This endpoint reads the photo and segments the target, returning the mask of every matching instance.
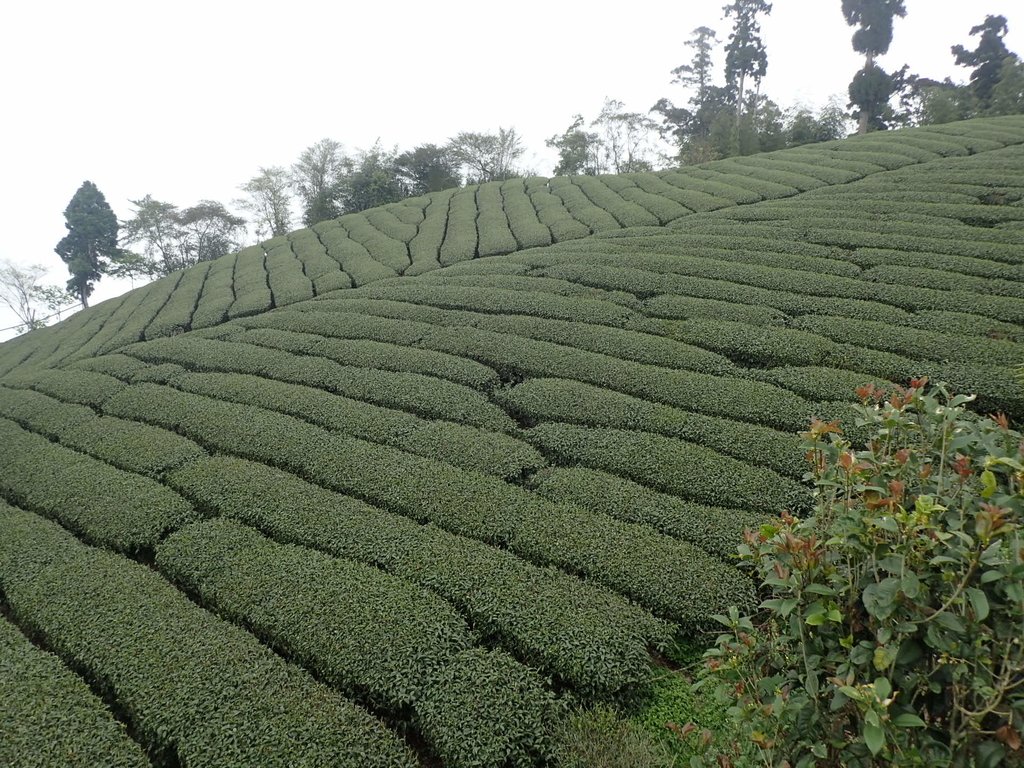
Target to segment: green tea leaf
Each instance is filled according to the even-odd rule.
[[[863,734],[865,743],[873,755],[877,756],[881,751],[885,743],[885,735],[883,730],[878,726],[866,723]]]

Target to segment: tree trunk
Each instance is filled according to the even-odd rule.
[[[862,135],[868,133],[870,122],[870,116],[867,109],[862,106],[860,112],[858,123],[858,134]],[[874,55],[871,51],[866,54],[865,65],[865,72],[872,67],[874,62]]]

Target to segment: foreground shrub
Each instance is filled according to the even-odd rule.
[[[873,429],[873,438],[863,450],[853,450],[837,423],[815,422],[805,436],[817,495],[815,516],[803,521],[788,517],[747,536],[740,557],[755,566],[767,593],[761,616],[741,617],[737,611],[718,619],[730,628],[707,654],[708,675],[701,684],[715,685],[742,736],[710,765],[826,766],[993,766],[1021,764],[1024,727],[1024,550],[1021,533],[1024,442],[1002,416],[981,418],[964,409],[970,399],[916,381],[887,395],[871,386],[861,387],[863,421]]]

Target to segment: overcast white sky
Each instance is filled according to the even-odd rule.
[[[460,131],[515,126],[528,146],[525,165],[549,175],[555,160],[543,140],[564,130],[576,112],[594,118],[605,97],[618,98],[634,111],[645,111],[662,95],[681,103],[687,96],[670,83],[670,70],[687,60],[684,44],[693,28],[706,24],[727,37],[721,0],[637,0],[606,5],[575,0],[403,2],[244,2],[181,0],[171,3],[104,0],[6,2],[0,16],[0,111],[0,259],[49,267],[49,281],[64,284],[68,274],[53,249],[65,232],[62,211],[84,179],[96,183],[120,219],[131,215],[129,200],[149,194],[185,207],[205,198],[230,202],[259,166],[290,165],[305,147],[328,136],[353,149],[369,147],[379,138],[385,146],[441,143]],[[846,86],[862,61],[852,50],[838,0],[775,0],[773,13],[762,22],[769,64],[763,90],[784,108],[799,102],[816,108],[836,94],[845,102]],[[1018,0],[906,0],[908,18],[897,21],[893,46],[881,64],[891,70],[909,62],[912,71],[937,78],[966,79],[967,71],[954,66],[950,45],[974,45],[967,32],[988,14],[1004,14],[1010,22],[1009,49],[1024,53],[1024,11]],[[105,279],[92,297],[95,303],[129,287]],[[0,309],[0,329],[14,323],[13,314]]]

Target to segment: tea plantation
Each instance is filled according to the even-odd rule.
[[[497,182],[416,198],[317,225],[170,276],[0,346],[0,764],[18,766],[526,766],[550,764],[559,746],[554,725],[572,705],[627,699],[641,691],[672,642],[703,636],[713,614],[754,605],[753,581],[731,559],[742,531],[784,510],[802,513],[812,504],[798,434],[812,418],[850,421],[856,385],[926,376],[978,395],[977,408],[1024,419],[1024,392],[1012,373],[1024,360],[1024,118],[1013,116],[907,130],[655,173]]]

